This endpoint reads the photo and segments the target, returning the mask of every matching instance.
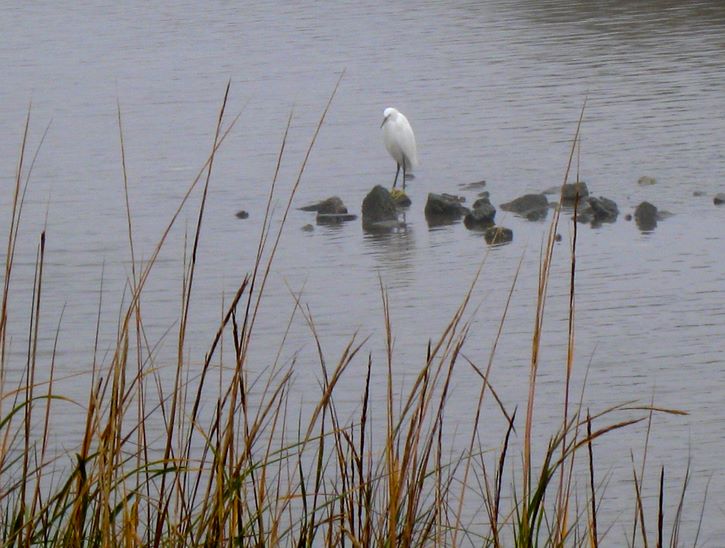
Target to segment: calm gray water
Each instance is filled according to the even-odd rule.
[[[479,308],[464,352],[477,363],[486,363],[519,260],[524,260],[490,378],[508,407],[525,403],[540,249],[549,221],[530,223],[499,210],[497,221],[515,231],[513,244],[492,249],[460,224],[429,229],[422,212],[428,191],[464,193],[458,185],[484,179],[494,204],[561,183],[579,112],[587,95],[579,171],[593,193],[615,199],[622,213],[617,223],[596,228],[581,225],[578,237],[575,383],[578,388],[590,364],[585,399],[592,411],[629,400],[688,410],[689,416],[655,416],[648,458],[647,495],[654,497],[660,464],[667,467],[670,520],[689,457],[693,472],[684,527],[691,545],[706,484],[711,480],[702,541],[716,547],[725,536],[722,456],[725,451],[723,353],[725,349],[725,209],[713,206],[712,195],[725,189],[725,6],[722,2],[493,0],[486,2],[416,2],[370,7],[353,1],[310,5],[176,2],[172,8],[141,3],[7,3],[0,8],[0,182],[0,214],[7,219],[24,118],[32,99],[31,148],[36,146],[47,123],[51,124],[33,173],[26,200],[14,281],[10,379],[22,368],[35,250],[40,230],[47,221],[48,244],[44,308],[45,356],[64,305],[57,365],[60,376],[83,372],[90,367],[101,276],[105,276],[101,349],[112,347],[124,284],[131,274],[116,115],[117,98],[122,108],[137,258],[148,258],[176,206],[208,154],[226,81],[233,81],[228,112],[243,115],[215,160],[192,305],[189,356],[198,364],[214,332],[222,305],[252,266],[265,203],[287,117],[295,109],[274,217],[278,220],[319,115],[343,68],[346,72],[302,180],[296,207],[337,193],[354,213],[373,184],[391,185],[395,166],[383,147],[379,128],[384,107],[395,106],[408,116],[417,135],[421,166],[407,188],[414,204],[406,215],[407,230],[385,236],[365,234],[359,222],[305,232],[299,228],[315,219],[308,213],[292,210],[271,278],[250,367],[269,366],[282,338],[297,290],[313,315],[327,359],[333,361],[355,331],[367,338],[380,399],[385,371],[380,279],[390,292],[397,375],[406,384],[423,363],[426,342],[440,334],[463,297],[482,258],[486,261],[471,303]],[[566,338],[570,216],[563,214],[548,305],[537,401],[540,443],[545,443],[560,414]],[[148,340],[158,341],[179,316],[184,232],[193,230],[199,197],[197,192],[172,233],[143,297]],[[624,539],[634,506],[629,453],[641,460],[646,428],[640,425],[599,443],[600,475],[613,474],[604,501],[612,520],[620,517],[609,538]],[[282,351],[282,360],[298,358],[295,402],[316,401],[320,371],[312,336],[298,317]],[[461,366],[447,417],[451,431],[469,432],[471,404],[480,386],[473,372]],[[675,214],[647,234],[623,218],[643,199]],[[353,411],[359,399],[365,357],[351,365],[338,404]],[[82,425],[64,419],[56,425],[62,444],[72,447]],[[84,376],[63,381],[61,391],[85,402],[87,383]],[[498,444],[505,426],[494,408],[481,428]],[[157,366],[174,363],[173,336],[158,349]],[[641,175],[656,177],[657,185],[642,188],[636,183]],[[252,214],[242,222],[233,215],[241,208]]]

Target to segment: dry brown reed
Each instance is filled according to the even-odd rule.
[[[399,397],[395,379],[394,329],[384,280],[380,285],[386,354],[384,420],[372,420],[371,401],[373,359],[365,341],[352,336],[336,359],[330,360],[323,351],[313,317],[296,293],[290,319],[301,314],[317,347],[321,378],[318,400],[307,416],[289,404],[295,362],[279,366],[279,349],[265,377],[249,378],[249,348],[286,219],[316,140],[341,81],[337,83],[317,123],[275,235],[272,231],[271,206],[292,120],[291,112],[280,146],[259,239],[256,260],[225,307],[197,375],[191,371],[186,340],[206,199],[216,154],[240,116],[226,124],[225,115],[231,85],[226,86],[208,158],[188,188],[148,260],[142,264],[136,258],[120,102],[117,110],[131,269],[130,295],[122,310],[113,355],[107,368],[97,362],[100,300],[83,435],[73,452],[55,457],[48,443],[56,395],[54,374],[59,322],[47,380],[40,380],[37,348],[42,310],[45,231],[39,238],[24,378],[18,388],[6,387],[8,303],[24,194],[23,177],[30,123],[29,108],[18,162],[8,236],[0,320],[0,539],[4,545],[135,545],[456,546],[599,546],[607,533],[599,518],[602,484],[595,479],[595,441],[602,436],[673,410],[623,404],[591,414],[584,404],[584,389],[576,406],[570,404],[575,335],[576,227],[571,244],[567,359],[564,365],[562,420],[557,432],[535,432],[535,400],[546,304],[560,214],[556,208],[541,253],[520,470],[517,474],[511,447],[518,411],[506,409],[489,379],[519,272],[515,272],[491,351],[484,361],[463,352],[475,315],[468,310],[484,260],[444,331],[427,345],[426,357],[410,387]],[[176,344],[176,363],[171,386],[164,383],[153,362],[153,345],[145,338],[142,291],[178,216],[203,178],[202,197],[185,267]],[[465,452],[453,457],[444,446],[446,406],[451,397],[453,373],[462,362],[481,380],[477,400],[472,403]],[[343,420],[336,405],[337,388],[350,364],[361,362],[366,371],[357,418]],[[639,472],[632,465],[636,503],[630,545],[651,543],[641,495],[646,453]],[[479,425],[489,392],[506,423],[498,442],[480,438]],[[230,375],[211,376],[225,341],[231,339],[234,357]],[[659,475],[659,504],[653,544],[663,546],[664,468]],[[574,474],[579,452],[586,449],[586,491],[576,490]],[[152,416],[163,421],[163,437],[150,439],[147,424]],[[686,481],[669,543],[677,546]],[[566,184],[584,115],[582,107],[564,178]],[[533,462],[533,443],[549,436],[541,462]],[[471,508],[479,508],[480,520],[465,520]],[[616,419],[621,411],[632,416]]]

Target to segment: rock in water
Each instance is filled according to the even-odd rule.
[[[527,220],[532,221],[537,221],[545,219],[547,217],[549,207],[545,208],[540,208],[531,210],[526,212],[525,216]]]
[[[588,197],[588,203],[594,213],[596,219],[601,222],[612,222],[616,221],[619,212],[617,204],[612,200],[601,196],[599,197]]]
[[[479,181],[462,184],[459,185],[459,188],[463,190],[474,190],[482,188],[486,186],[486,182],[485,180],[481,180]]]
[[[364,228],[373,227],[378,223],[397,221],[397,209],[395,203],[388,190],[380,185],[376,185],[366,196],[362,203],[362,220]]]
[[[643,231],[650,231],[656,229],[658,218],[658,210],[654,205],[645,201],[640,203],[635,210],[634,217],[639,229]]]
[[[644,186],[648,186],[656,184],[656,180],[654,177],[646,176],[642,176],[637,181],[639,185]]]
[[[464,225],[469,229],[484,229],[493,225],[496,212],[495,208],[487,197],[477,200],[473,205],[473,210],[464,216]]]
[[[719,193],[717,194],[716,194],[713,200],[714,204],[716,205],[720,205],[724,203],[725,203],[725,193]]]
[[[494,226],[487,229],[484,234],[484,237],[487,243],[491,245],[501,244],[511,242],[513,239],[513,233],[511,229],[503,227],[498,226]]]
[[[561,195],[562,205],[573,205],[576,200],[578,194],[580,202],[589,196],[588,188],[585,182],[581,181],[577,182],[564,184],[561,189]]]
[[[469,209],[461,204],[462,199],[453,195],[429,193],[425,208],[425,215],[429,224],[442,224],[459,219],[463,216],[469,213]]]
[[[577,222],[582,223],[590,223],[594,226],[603,223],[612,223],[616,221],[619,212],[617,204],[613,200],[603,197],[598,197],[589,196],[586,200],[577,215]]]
[[[488,205],[492,205],[490,201],[490,197],[488,192],[487,192],[483,195],[473,203],[473,209],[475,209],[487,204]]]
[[[249,217],[249,213],[248,212],[244,210],[239,210],[235,215],[237,218],[242,219],[246,219]]]
[[[348,210],[340,198],[336,196],[332,196],[315,204],[311,204],[300,208],[299,209],[303,211],[313,211],[322,214],[347,214]]]
[[[511,201],[500,205],[501,209],[505,211],[509,211],[518,214],[527,218],[532,218],[536,219],[544,217],[548,214],[548,198],[543,194],[526,194]]]

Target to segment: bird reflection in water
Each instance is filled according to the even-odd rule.
[[[363,242],[365,253],[375,258],[379,270],[387,286],[410,287],[415,278],[416,267],[415,260],[416,244],[412,228],[403,222],[398,227],[385,230],[364,230]]]

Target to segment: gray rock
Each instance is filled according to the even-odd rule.
[[[479,193],[478,192],[477,196],[483,198],[488,198],[490,197],[490,193],[487,191],[483,191]]]
[[[588,203],[594,212],[596,217],[601,220],[613,221],[617,218],[619,211],[617,204],[612,200],[601,196],[599,197],[588,197]]]
[[[322,214],[345,214],[349,212],[340,198],[336,196],[332,196],[315,204],[311,204],[300,208],[299,209],[303,211],[313,211]]]
[[[479,198],[473,203],[472,208],[475,209],[480,207],[486,204],[491,205],[490,199],[488,195]]]
[[[362,203],[362,222],[364,228],[371,227],[377,223],[388,221],[398,221],[396,205],[387,189],[380,185],[376,185],[366,196]]]
[[[642,176],[638,179],[637,183],[642,186],[648,186],[656,184],[656,180],[654,177],[646,176]]]
[[[691,194],[695,197],[700,197],[705,196],[706,192],[701,190],[696,190]],[[725,194],[723,194],[723,197],[725,197]]]
[[[585,182],[581,181],[573,183],[568,183],[561,186],[561,199],[563,205],[573,205],[578,195],[580,201],[582,201],[589,196],[588,188]]]
[[[577,217],[577,222],[588,222],[594,225],[605,223],[612,223],[616,221],[619,211],[617,204],[613,200],[603,197],[597,197],[590,196],[586,200],[582,208]]]
[[[314,231],[314,226],[311,224],[307,224],[301,227],[302,232],[303,231],[306,232],[310,232]]]
[[[249,217],[249,213],[248,212],[244,210],[239,210],[235,215],[237,218],[242,219],[246,219]]]
[[[592,210],[586,210],[584,211],[578,211],[575,219],[577,223],[582,224],[589,224],[594,222],[594,218]]]
[[[486,199],[483,198],[478,200],[474,203],[474,207],[472,211],[464,216],[464,225],[469,229],[477,229],[479,230],[487,228],[493,225],[496,212],[495,207]]]
[[[346,221],[351,221],[357,219],[357,215],[353,214],[345,213],[318,213],[316,217],[316,223],[319,225],[332,225],[339,224]]]
[[[525,215],[526,219],[530,221],[537,221],[545,219],[547,217],[549,208],[541,208],[529,210]]]
[[[650,203],[645,201],[640,203],[635,210],[634,217],[639,229],[643,231],[650,231],[656,229],[658,218],[658,212],[656,207]]]
[[[537,219],[545,217],[548,213],[548,200],[546,196],[542,194],[527,194],[511,201],[500,205],[501,209],[505,211],[510,211],[525,217]]]
[[[454,195],[429,193],[425,208],[425,215],[429,224],[444,224],[453,220],[459,219],[471,211],[461,204],[461,198]]]
[[[508,228],[498,226],[494,226],[487,229],[484,234],[484,237],[487,243],[491,245],[502,244],[510,242],[513,240],[513,231]]]
[[[714,204],[716,205],[720,205],[724,203],[725,203],[725,193],[719,193],[717,194],[716,194],[713,200]]]

